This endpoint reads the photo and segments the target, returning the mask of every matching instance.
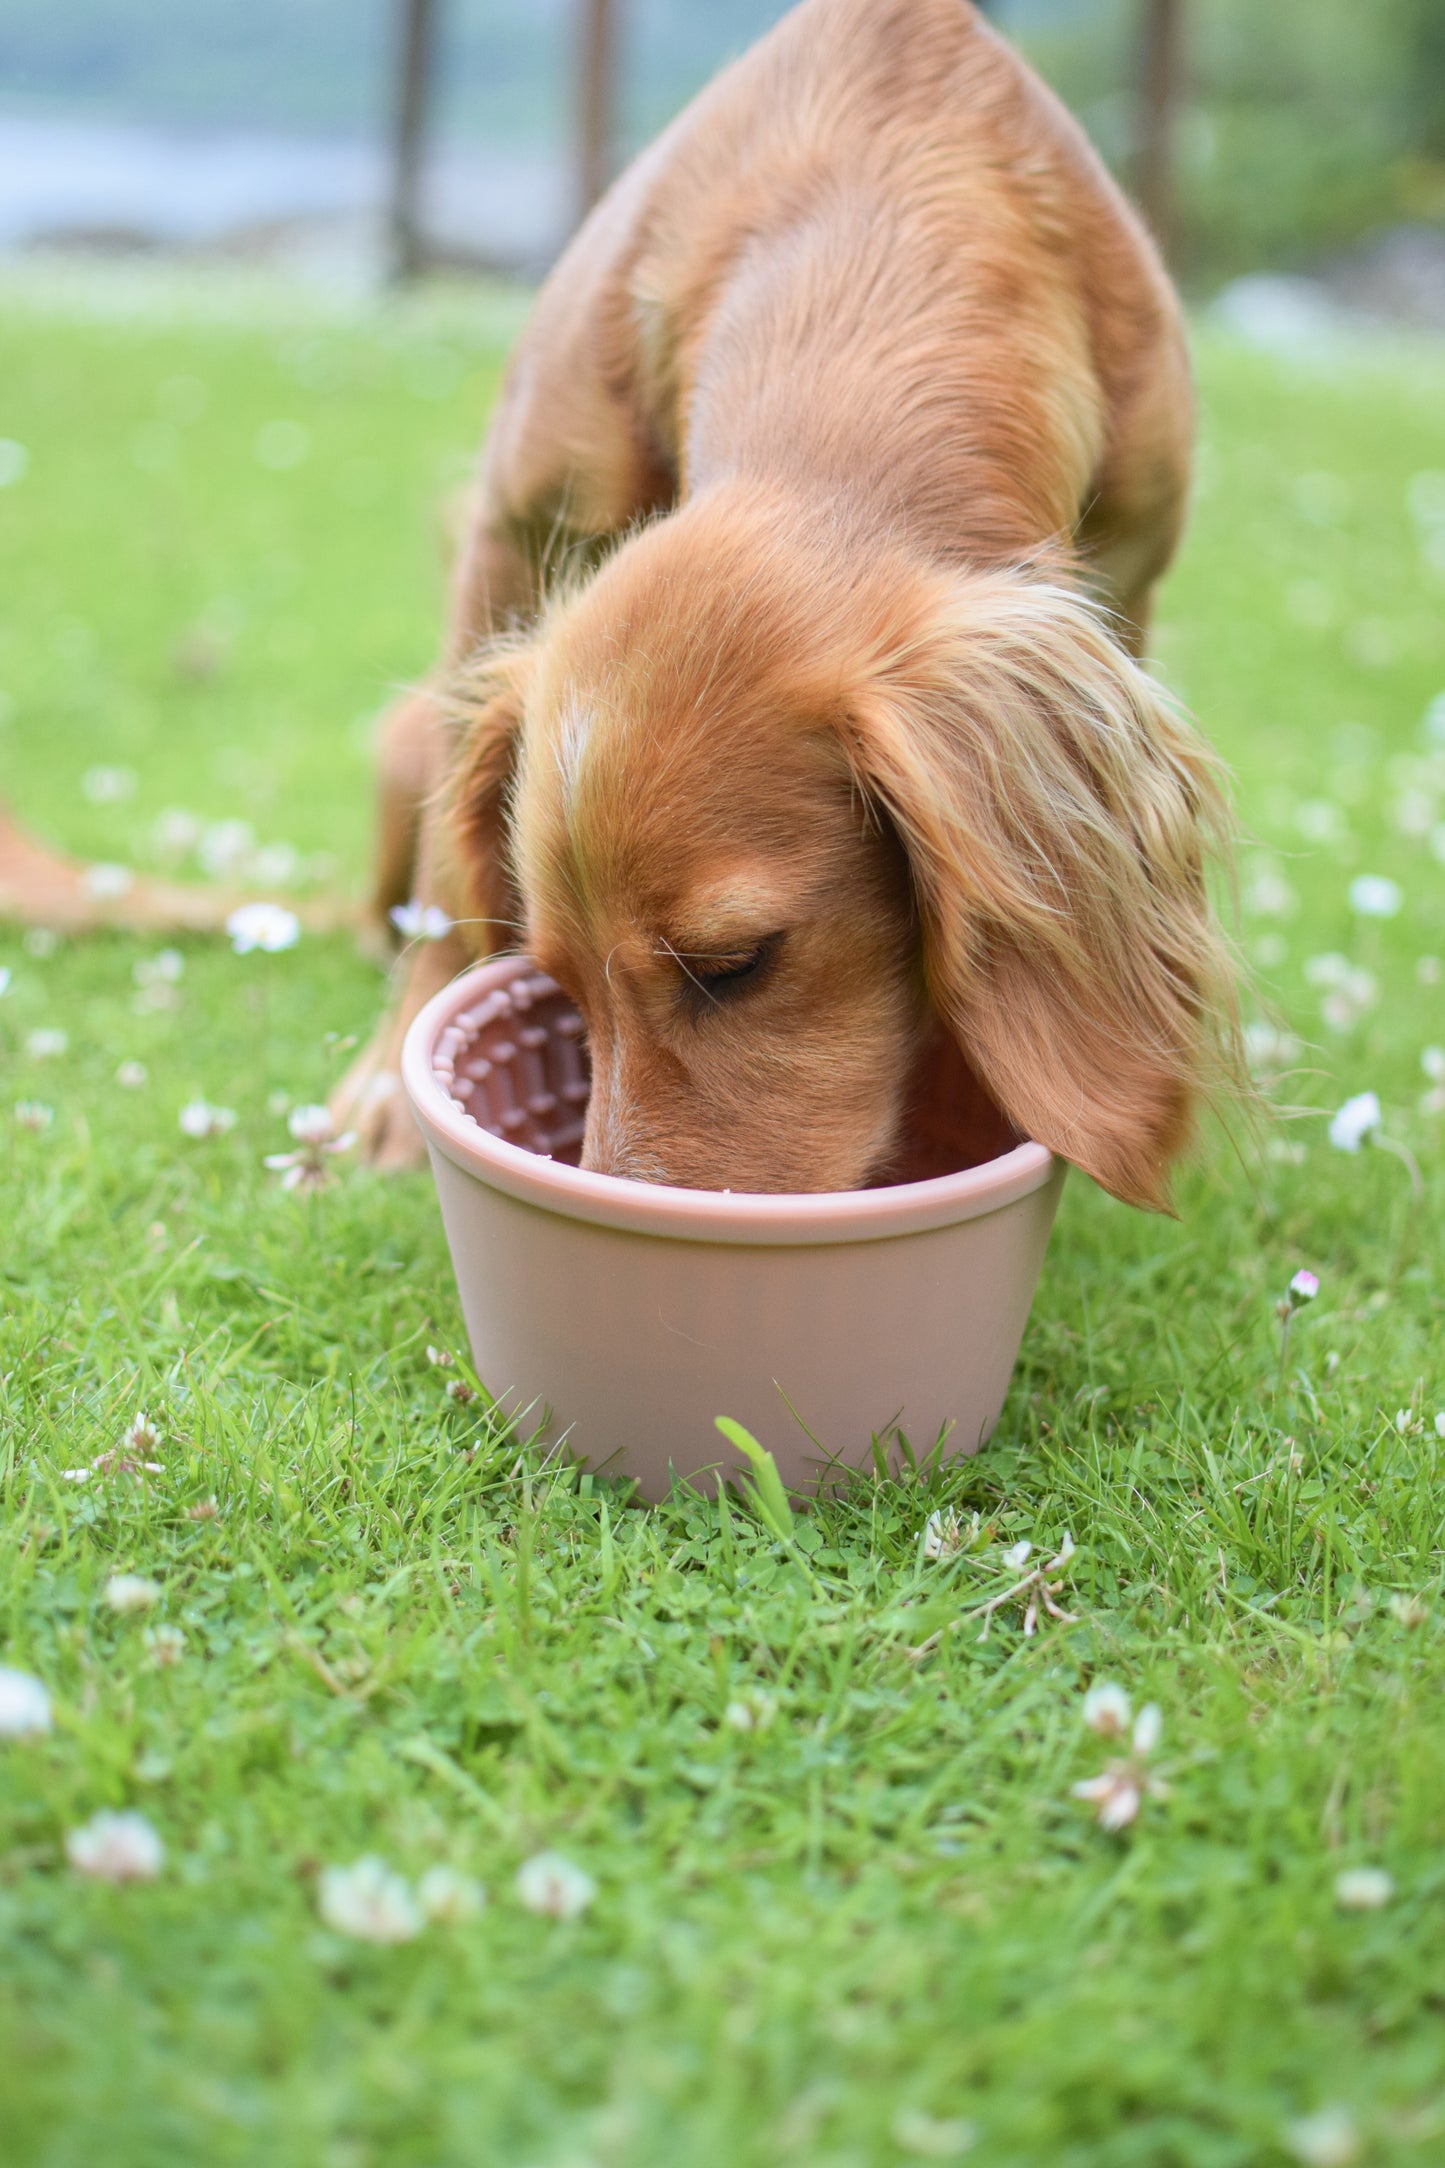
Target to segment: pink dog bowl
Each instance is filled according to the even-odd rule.
[[[994,1427],[1010,1381],[1055,1213],[1065,1168],[1041,1145],[1027,1141],[986,1164],[933,1179],[850,1193],[787,1195],[696,1191],[621,1180],[577,1168],[588,1086],[581,1022],[564,995],[522,957],[497,958],[459,978],[419,1014],[404,1043],[403,1083],[428,1144],[478,1376],[507,1410],[567,1445],[594,1469],[634,1477],[648,1499],[663,1497],[672,1479],[743,1467],[714,1426],[717,1415],[739,1420],[771,1451],[790,1490],[811,1490],[831,1465],[869,1464],[877,1434],[897,1465],[900,1430],[921,1459],[946,1431],[948,1453],[975,1453]]]

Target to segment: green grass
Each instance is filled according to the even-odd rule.
[[[48,1682],[54,1733],[0,1748],[0,2153],[25,2168],[253,2162],[267,2167],[884,2168],[958,2153],[1006,2168],[1219,2168],[1290,2161],[1289,2125],[1332,2104],[1348,2112],[1359,2162],[1429,2164],[1445,2147],[1445,1597],[1442,1119],[1420,1112],[1422,1046],[1445,1039],[1445,996],[1418,962],[1445,953],[1445,866],[1394,822],[1401,797],[1445,800],[1441,760],[1424,769],[1421,713],[1442,684],[1441,595],[1405,506],[1411,475],[1445,467],[1438,353],[1367,350],[1290,365],[1204,343],[1205,489],[1161,626],[1160,653],[1235,769],[1247,827],[1244,940],[1303,1047],[1283,1095],[1324,1110],[1369,1087],[1423,1168],[1424,1200],[1387,1152],[1333,1152],[1317,1115],[1241,1159],[1219,1142],[1184,1182],[1177,1225],[1136,1216],[1072,1182],[1003,1424],[978,1462],[856,1492],[798,1520],[793,1538],[683,1493],[654,1511],[534,1459],[445,1396],[426,1344],[460,1345],[459,1315],[429,1180],[346,1175],[319,1197],[283,1195],[260,1161],[287,1141],[271,1099],[321,1096],[379,989],[341,940],[251,959],[191,943],[176,1007],[136,1011],[138,944],[104,938],[37,956],[7,936],[0,1175],[0,1657]],[[429,657],[442,581],[437,500],[462,472],[497,379],[496,312],[244,324],[179,315],[98,321],[30,304],[11,312],[0,367],[0,433],[29,447],[29,471],[0,495],[0,756],[7,792],[34,823],[82,851],[144,864],[163,808],[236,818],[359,881],[368,819],[363,716]],[[341,1939],[318,1920],[317,1872],[373,1851],[409,1876],[450,1861],[488,1884],[484,1916],[389,1949]],[[1082,1689],[1104,1676],[1161,1705],[1170,1795],[1113,1838],[1068,1794],[1106,1755],[1080,1722]],[[115,1890],[66,1867],[63,1836],[104,1805],[143,1810],[168,1847],[158,1880]],[[1005,1546],[1077,1540],[1063,1598],[1077,1624],[951,1623],[1009,1583]],[[517,1864],[550,1845],[598,1882],[583,1918],[539,1920],[513,1894]],[[1380,996],[1348,1030],[1326,1030],[1305,960],[1335,949],[1372,971]],[[141,1406],[162,1432],[153,1482],[60,1480],[116,1442]],[[1274,1303],[1301,1264],[1323,1276],[1281,1376]],[[1335,1875],[1358,1863],[1386,1867],[1397,1893],[1382,1912],[1340,1911]],[[1399,879],[1402,914],[1360,926],[1345,891],[1362,870]],[[307,431],[307,457],[281,473],[256,462],[257,431],[280,419]],[[176,1113],[197,1091],[238,1111],[230,1134],[189,1143]],[[922,1556],[925,1519],[953,1507],[980,1542],[940,1562]],[[148,1617],[116,1616],[102,1589],[122,1569],[162,1585]],[[98,763],[134,771],[133,798],[95,806],[80,781]],[[159,1621],[184,1631],[181,1661],[158,1668],[143,1636]],[[752,1694],[775,1720],[740,1732],[724,1711]],[[17,1099],[54,1108],[44,1134],[10,1119]],[[25,1053],[42,1028],[69,1033],[63,1057]],[[143,1091],[113,1082],[122,1059],[148,1065]]]

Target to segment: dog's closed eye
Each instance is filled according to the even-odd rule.
[[[756,987],[768,976],[784,941],[784,933],[777,932],[735,952],[725,955],[690,955],[671,950],[683,973],[682,995],[697,1009],[703,1001],[719,1004],[735,999]]]

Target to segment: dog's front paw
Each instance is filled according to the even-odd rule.
[[[398,1171],[421,1166],[426,1160],[425,1142],[411,1111],[398,1075],[386,1070],[376,1072],[363,1092],[352,1118],[363,1162],[380,1171]]]
[[[328,1105],[336,1128],[354,1133],[361,1162],[380,1171],[396,1171],[420,1166],[425,1160],[425,1143],[410,1110],[399,1076],[382,1062],[374,1049],[368,1049],[334,1091]]]

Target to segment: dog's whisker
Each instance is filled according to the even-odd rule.
[[[657,953],[664,953],[678,963],[684,974],[704,997],[715,1005],[719,1005],[717,997],[696,975],[690,968],[684,955],[663,939]]]

